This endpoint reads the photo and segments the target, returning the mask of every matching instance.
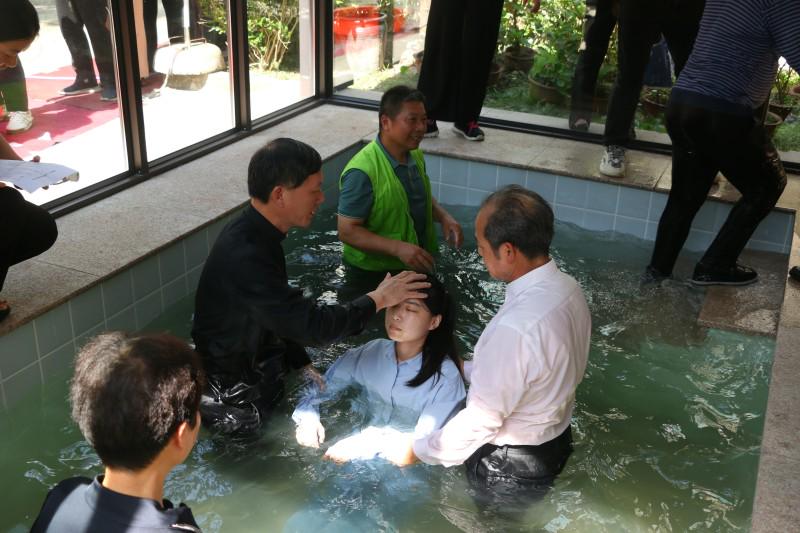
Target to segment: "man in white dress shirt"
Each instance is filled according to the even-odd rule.
[[[561,271],[548,255],[553,233],[553,212],[549,205],[536,193],[515,185],[496,191],[485,200],[476,218],[475,231],[479,252],[491,276],[508,283],[505,301],[483,332],[475,346],[472,369],[466,368],[471,383],[465,408],[439,430],[424,438],[394,445],[388,456],[399,466],[419,461],[448,467],[464,463],[470,483],[484,503],[512,504],[532,501],[544,494],[564,467],[572,449],[571,422],[576,390],[584,375],[589,353],[591,322],[589,310],[580,286],[573,278]]]

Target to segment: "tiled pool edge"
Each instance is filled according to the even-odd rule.
[[[800,344],[800,284],[787,279],[778,327],[763,433],[751,526],[753,533],[769,533],[795,530],[800,522],[800,507],[796,504],[800,494],[800,444],[797,439],[800,434],[800,354],[797,348]],[[800,264],[800,221],[796,220],[791,241],[790,266]]]

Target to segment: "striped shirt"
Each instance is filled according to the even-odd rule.
[[[752,109],[760,107],[767,99],[775,79],[779,57],[783,56],[792,68],[800,71],[800,0],[706,0],[705,8],[697,38],[692,53],[674,88],[713,98]]]

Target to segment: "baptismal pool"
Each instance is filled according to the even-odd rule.
[[[225,442],[203,433],[188,461],[176,469],[167,481],[165,497],[190,504],[203,531],[330,532],[567,531],[571,532],[674,531],[749,531],[774,340],[700,328],[696,322],[703,294],[679,284],[640,288],[639,278],[653,243],[609,233],[595,233],[557,222],[553,258],[582,284],[593,315],[592,347],[585,379],[578,390],[573,426],[575,451],[548,497],[531,507],[522,523],[478,514],[468,494],[462,469],[418,465],[401,470],[379,459],[340,466],[323,460],[321,451],[302,448],[294,442],[294,427],[289,418],[302,384],[290,382],[290,392],[262,438],[248,445]],[[98,459],[69,419],[66,395],[68,376],[60,384],[22,402],[13,412],[0,414],[0,461],[3,490],[0,530],[27,531],[46,492],[61,478],[77,475],[93,476],[102,470]],[[504,285],[489,278],[475,250],[472,222],[476,208],[455,207],[450,209],[464,224],[466,242],[462,250],[444,249],[437,271],[459,302],[458,335],[466,355],[503,299]],[[325,301],[337,300],[344,278],[332,212],[319,214],[311,232],[295,232],[285,243],[291,279]],[[353,432],[364,420],[363,398],[355,392],[322,409],[329,444]],[[190,296],[145,329],[171,332],[188,338],[193,301]],[[323,369],[347,348],[383,334],[382,317],[358,337],[312,352]]]

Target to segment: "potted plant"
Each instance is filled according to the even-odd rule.
[[[766,131],[769,138],[773,137],[778,127],[783,123],[783,119],[776,113],[769,111],[767,111],[764,123],[764,128]]]
[[[379,36],[386,17],[386,13],[381,13],[380,6],[374,5],[351,5],[339,7],[334,8],[333,32],[335,40],[346,40],[350,38],[354,39]],[[405,24],[403,11],[399,8],[393,8],[393,21],[392,28],[395,34],[401,32]]]
[[[779,116],[783,121],[787,118],[796,102],[791,91],[793,84],[797,81],[796,76],[788,64],[783,63],[779,68],[777,72],[775,81],[773,85],[769,106],[769,110]]]
[[[504,10],[501,22],[499,44],[502,60],[501,65],[505,71],[519,71],[526,72],[531,68],[535,52],[530,46],[533,36],[532,14],[524,0],[506,0],[504,4]]]
[[[583,3],[572,0],[549,0],[542,8],[539,14],[531,20],[533,32],[535,36],[536,54],[528,78],[531,99],[561,104],[570,91],[579,49],[582,41],[581,29],[585,7]]]
[[[657,87],[653,87],[649,88],[645,88],[640,99],[643,112],[648,115],[655,118],[661,117],[665,111],[668,103],[671,92],[671,88]]]
[[[565,84],[569,79],[565,77],[557,51],[549,47],[541,47],[536,54],[528,79],[529,83],[529,96],[532,101],[538,101],[562,106],[565,100],[565,95],[569,87]]]
[[[248,46],[250,66],[262,70],[278,70],[296,35],[296,29],[299,21],[297,3],[290,0],[252,0],[247,3]],[[198,0],[198,9],[200,14],[198,22],[203,36],[209,41],[223,48],[227,40],[227,9],[225,0]],[[222,56],[227,59],[227,53]]]

